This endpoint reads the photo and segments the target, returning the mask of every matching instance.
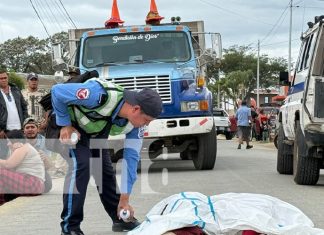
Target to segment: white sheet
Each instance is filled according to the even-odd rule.
[[[185,192],[173,195],[161,201],[152,208],[147,215],[145,220],[139,227],[132,231],[128,232],[128,235],[159,235],[171,230],[188,226],[200,226],[207,234],[222,234],[231,235],[243,230],[252,230],[270,235],[324,235],[324,230],[314,228],[314,224],[302,211],[288,203],[267,195],[242,193],[229,193],[208,197],[200,193],[194,192]]]

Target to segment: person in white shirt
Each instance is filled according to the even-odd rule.
[[[27,104],[23,97],[23,96],[19,88],[14,85],[9,83],[9,77],[7,71],[3,69],[0,69],[0,129],[0,151],[6,153],[8,149],[6,145],[6,141],[4,141],[6,132],[17,129],[21,129],[23,122],[28,116],[27,108]]]
[[[6,194],[14,194],[18,196],[25,195],[25,196],[38,195],[43,193],[45,188],[44,184],[45,178],[45,167],[40,155],[36,149],[30,144],[26,142],[23,132],[20,130],[12,130],[7,133],[7,143],[10,148],[11,152],[10,156],[6,160],[0,159],[0,206],[6,202],[5,197]]]

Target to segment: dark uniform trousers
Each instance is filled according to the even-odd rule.
[[[80,224],[82,221],[84,216],[83,211],[87,188],[91,173],[94,177],[95,181],[100,197],[102,203],[106,211],[114,222],[118,220],[117,211],[120,195],[117,191],[115,173],[108,153],[108,149],[90,149],[90,136],[86,134],[81,130],[77,130],[81,133],[81,138],[74,149],[69,149],[69,154],[64,154],[65,158],[68,162],[69,166],[64,185],[63,200],[64,206],[61,215],[62,221],[61,223],[62,231],[67,232],[80,229]],[[96,136],[95,138],[91,137],[91,140],[99,139],[104,140],[107,145],[108,129],[106,133]]]

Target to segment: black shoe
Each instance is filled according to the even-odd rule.
[[[61,234],[62,235],[84,235],[84,233],[80,230],[75,230],[77,231],[73,231],[67,232],[67,233],[62,231]]]
[[[237,149],[241,149],[241,144],[239,144],[237,148]]]
[[[247,144],[246,149],[250,149],[253,148],[253,145],[248,145]]]
[[[123,220],[113,222],[112,229],[113,232],[124,232],[132,230],[138,226],[140,225],[140,224],[137,219],[135,219],[130,222],[126,222],[122,221]]]

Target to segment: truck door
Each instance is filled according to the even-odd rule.
[[[307,81],[309,74],[309,69],[314,47],[315,37],[316,39],[316,32],[307,36],[303,41],[297,65],[296,66],[296,71],[292,85],[290,88],[288,98],[288,104],[285,111],[284,115],[285,115],[287,119],[286,121],[287,123],[285,131],[289,139],[294,139],[295,121],[296,115],[301,115],[302,105],[302,101],[304,93],[305,81]]]
[[[312,120],[314,122],[324,122],[324,111],[323,107],[324,99],[323,93],[324,93],[324,50],[324,34],[323,25],[320,25],[318,32],[318,39],[314,49],[314,54],[311,67],[309,78],[305,86],[305,100],[304,100],[306,108],[305,107],[305,112],[304,125],[308,123]]]

